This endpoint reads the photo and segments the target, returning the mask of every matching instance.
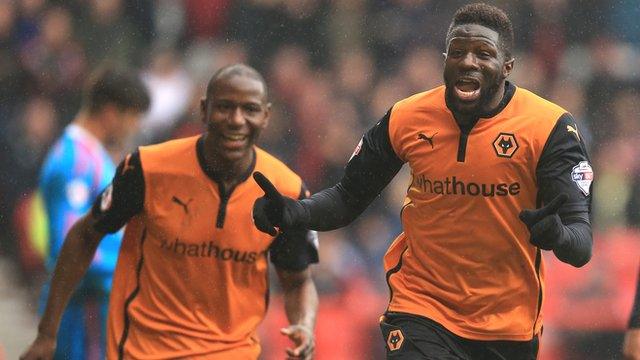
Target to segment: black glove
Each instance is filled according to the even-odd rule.
[[[271,182],[260,172],[255,172],[253,175],[255,181],[262,189],[266,194],[256,200],[253,207],[252,215],[255,226],[261,231],[274,236],[278,235],[279,230],[282,231],[295,227],[300,227],[302,218],[304,218],[305,210],[302,204],[298,201],[288,197],[282,196]]]
[[[526,209],[521,211],[519,215],[520,220],[527,225],[530,232],[530,242],[534,245],[545,250],[553,250],[562,245],[568,238],[568,230],[561,220],[558,214],[559,208],[567,201],[568,197],[566,193],[562,193],[557,196],[548,204],[541,208],[537,209]]]

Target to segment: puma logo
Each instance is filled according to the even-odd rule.
[[[175,196],[172,197],[172,202],[173,202],[183,207],[183,209],[185,212],[185,214],[189,214],[188,207],[190,203],[193,199],[191,198],[185,203]]]
[[[438,132],[436,132],[430,137],[426,136],[425,134],[421,133],[418,134],[418,139],[420,139],[426,141],[430,144],[432,149],[434,148],[434,144],[433,140],[435,136]]]
[[[580,139],[577,129],[577,125],[576,127],[570,126],[572,125],[567,125],[567,131],[575,133],[576,136],[579,141]]]

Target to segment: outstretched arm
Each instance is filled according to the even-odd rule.
[[[265,196],[256,201],[253,215],[256,226],[262,231],[274,234],[276,226],[281,229],[294,228],[302,228],[323,231],[333,230],[345,226],[358,217],[389,183],[402,167],[403,163],[392,148],[389,136],[389,122],[391,110],[381,120],[364,135],[346,166],[344,176],[336,186],[321,191],[304,200],[298,201],[288,198],[282,198],[264,176],[259,173],[253,176],[265,192]]]

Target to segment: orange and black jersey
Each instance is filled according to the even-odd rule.
[[[203,137],[193,137],[141,148],[127,157],[119,166],[113,182],[95,202],[92,212],[97,221],[94,228],[103,233],[113,232],[127,225],[117,264],[110,303],[107,340],[108,358],[185,358],[224,359],[232,353],[238,358],[257,358],[260,348],[255,329],[264,316],[268,305],[268,257],[277,268],[299,272],[318,260],[315,233],[307,231],[293,231],[274,238],[255,229],[252,223],[251,210],[256,199],[263,195],[261,189],[249,178],[252,171],[259,171],[274,179],[274,185],[284,194],[291,197],[304,197],[307,193],[301,179],[281,162],[259,148],[254,148],[254,161],[242,182],[232,189],[225,189],[216,174],[208,170],[203,160]]]
[[[503,100],[495,111],[478,118],[468,128],[460,127],[446,104],[444,86],[412,96],[397,103],[362,139],[348,163],[341,183],[302,201],[308,213],[308,228],[326,230],[344,225],[359,215],[407,162],[410,166],[412,177],[401,214],[403,231],[388,249],[384,263],[391,295],[389,311],[419,315],[432,319],[459,336],[479,340],[530,340],[541,330],[544,272],[540,250],[530,243],[527,227],[517,218],[521,210],[535,208],[547,203],[562,192],[570,197],[559,211],[563,224],[576,225],[575,235],[566,245],[554,251],[561,260],[578,266],[590,257],[591,241],[589,218],[593,172],[575,121],[566,111],[526,90],[507,83]]]

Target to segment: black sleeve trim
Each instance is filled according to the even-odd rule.
[[[317,233],[315,231],[302,229],[291,229],[276,237],[270,246],[269,252],[271,261],[277,268],[290,271],[300,271],[304,270],[310,265],[319,262]],[[304,183],[302,183],[298,199],[303,199],[307,198],[309,193]]]
[[[559,118],[544,147],[537,166],[536,175],[538,183],[538,205],[549,202],[561,193],[565,193],[570,197],[560,210],[560,216],[565,220],[570,217],[576,217],[588,220],[591,207],[591,187],[583,190],[573,178],[577,166],[584,162],[589,165],[589,159],[585,145],[580,135],[575,121],[569,113],[565,113]]]
[[[125,158],[118,166],[112,182],[98,197],[94,203],[92,209],[92,215],[97,219],[93,229],[102,233],[112,233],[117,231],[121,228],[135,215],[139,213],[143,210],[145,189],[144,178],[139,152],[136,151]]]
[[[348,224],[358,217],[391,181],[403,166],[403,162],[397,155],[391,145],[389,134],[389,124],[391,109],[381,120],[364,135],[346,166],[344,176],[336,186],[322,191],[301,202],[306,211],[308,224],[303,224],[308,228],[316,230],[325,231],[336,229]]]
[[[403,165],[403,161],[396,154],[391,144],[389,133],[389,127],[391,108],[381,120],[364,135],[359,146],[346,166],[344,175],[340,183],[340,187],[347,202],[354,205],[358,208],[367,206],[384,189],[400,170]]]

